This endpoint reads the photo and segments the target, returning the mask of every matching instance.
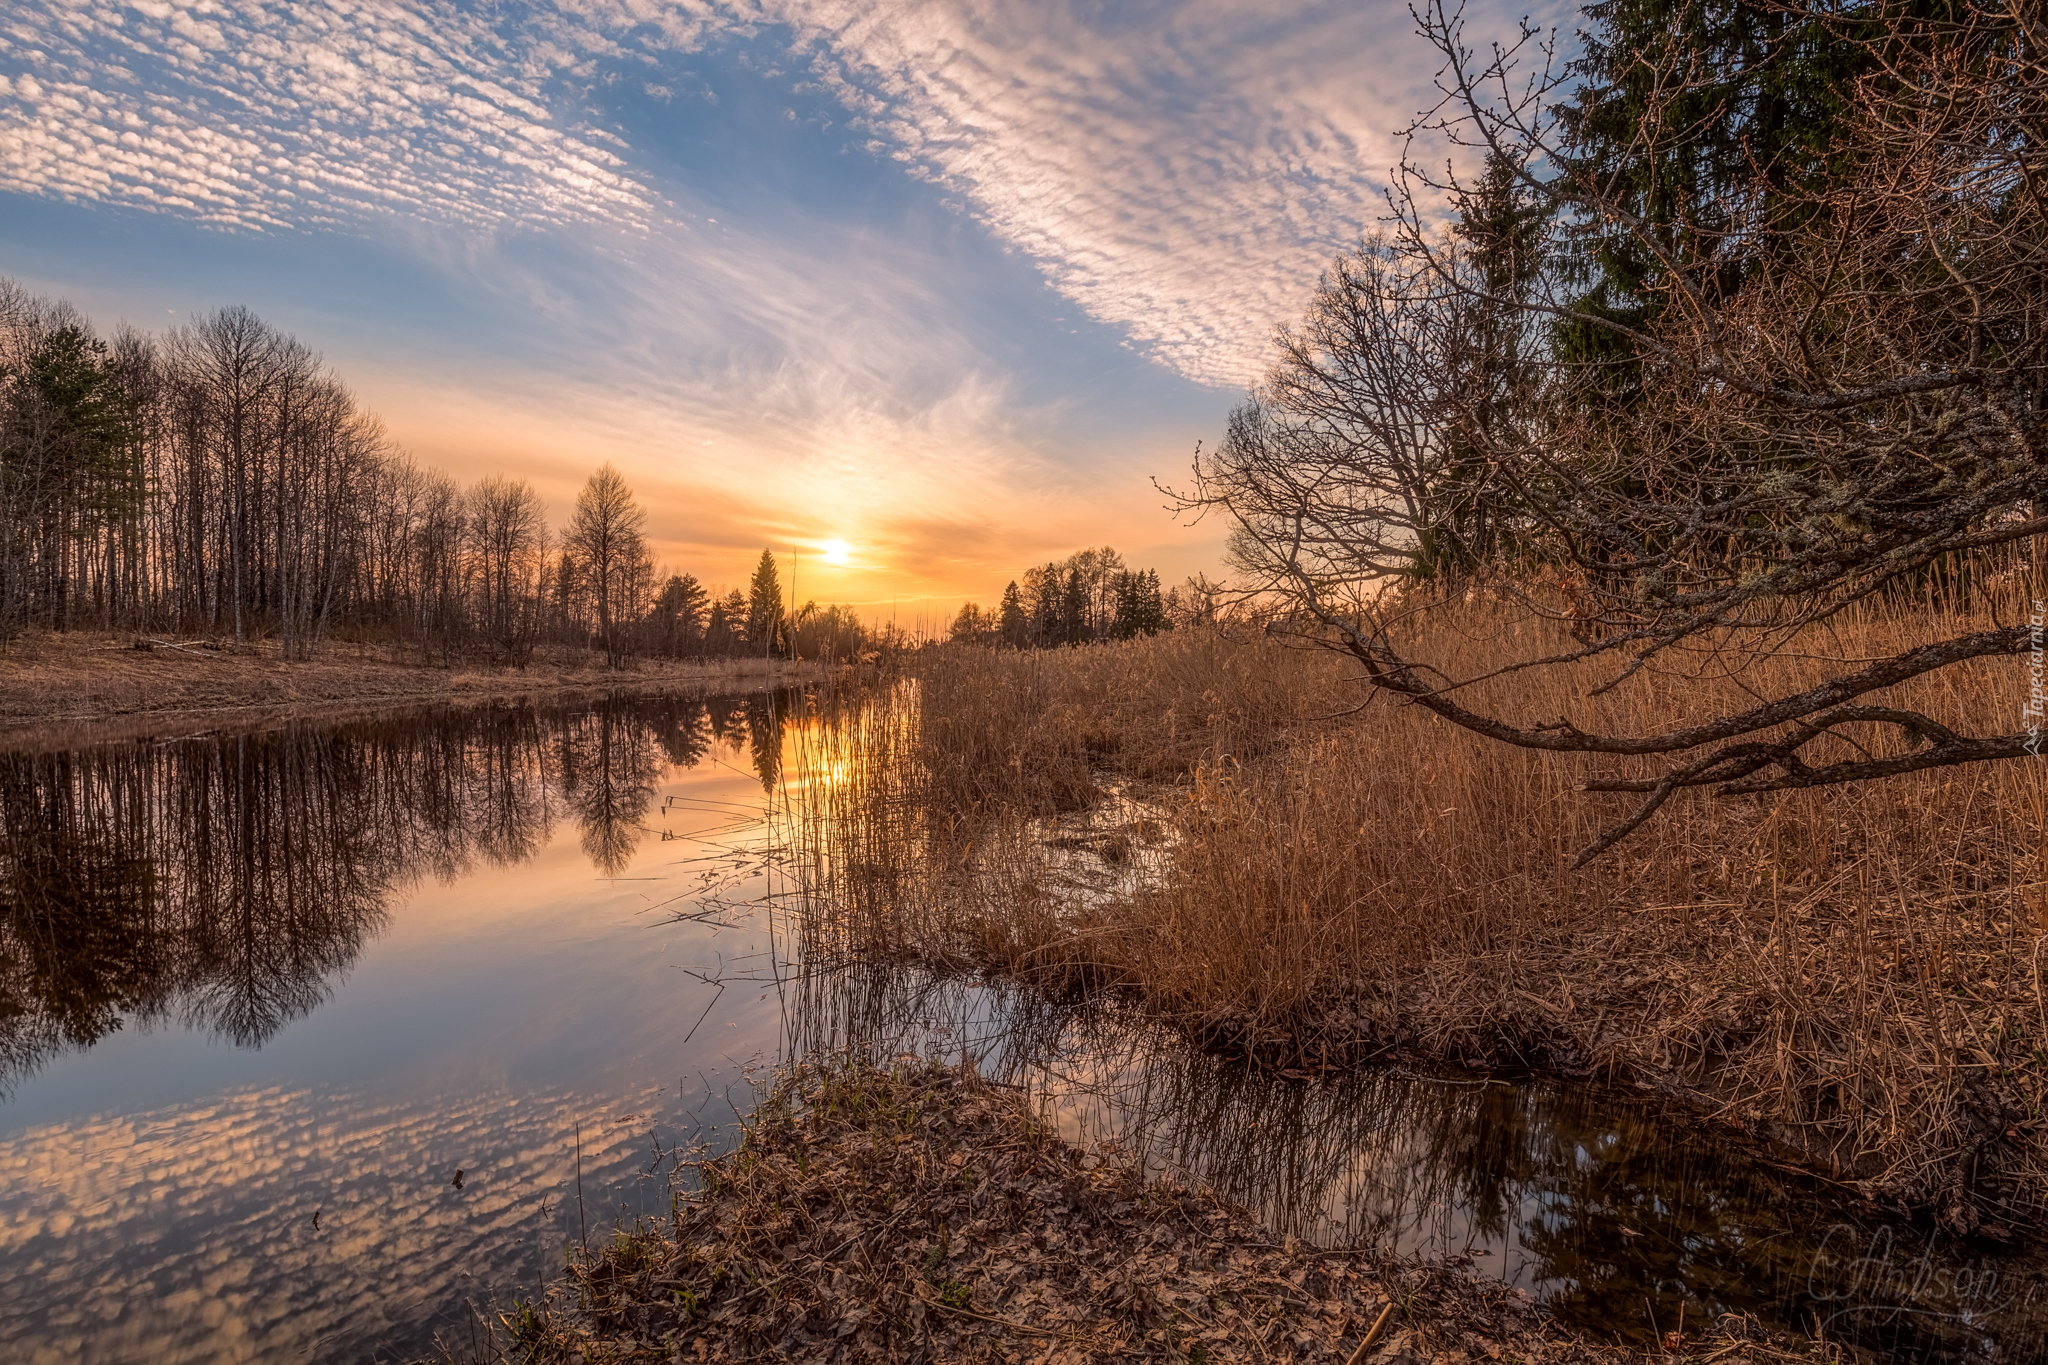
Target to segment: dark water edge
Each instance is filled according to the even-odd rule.
[[[679,1146],[725,1143],[768,1064],[839,1047],[975,1058],[985,1072],[1035,1092],[1073,1141],[1108,1141],[1251,1208],[1283,1235],[1452,1258],[1523,1287],[1590,1335],[1648,1343],[1654,1331],[1732,1308],[1913,1361],[2030,1361],[2048,1340],[2041,1251],[1973,1244],[1894,1218],[1651,1099],[1602,1085],[1379,1069],[1300,1082],[1249,1070],[1111,1005],[1061,1005],[1015,989],[895,967],[796,962],[770,804],[793,763],[848,705],[783,691],[710,701],[638,696],[483,707],[0,758],[0,1356],[33,1360],[404,1359],[466,1338],[478,1306],[505,1306],[557,1274],[569,1243],[667,1209]]]
[[[988,1076],[1035,1092],[1070,1141],[1108,1144],[1143,1159],[1157,1173],[1207,1185],[1284,1234],[1329,1247],[1364,1246],[1433,1259],[1467,1259],[1475,1271],[1521,1287],[1591,1338],[1649,1347],[1682,1320],[1696,1326],[1725,1311],[1749,1313],[1779,1331],[1851,1343],[1891,1361],[2034,1361],[2048,1356],[2048,1256],[2039,1245],[1970,1240],[1900,1216],[1654,1095],[1587,1081],[1371,1067],[1300,1082],[1203,1049],[1115,1004],[1068,1006],[995,984],[877,966],[846,968],[809,1018],[807,1045],[973,1059]]]

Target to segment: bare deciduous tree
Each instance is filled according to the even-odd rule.
[[[1197,502],[1224,507],[1240,523],[1231,545],[1235,565],[1261,582],[1287,580],[1295,563],[1342,563],[1348,581],[1360,583],[1400,581],[1442,553],[1448,520],[1438,506],[1446,449],[1440,433],[1448,407],[1456,297],[1432,288],[1380,239],[1338,258],[1320,282],[1300,327],[1280,329],[1275,339],[1276,359],[1264,380],[1230,416],[1224,440],[1213,452],[1196,454]]]
[[[549,539],[543,502],[528,482],[497,475],[481,480],[469,491],[467,513],[479,628],[497,657],[523,665],[531,653],[540,618],[540,599]]]
[[[636,619],[651,568],[644,537],[645,516],[621,474],[608,462],[591,476],[578,498],[564,537],[564,545],[573,552],[589,585],[609,666],[616,668],[623,662],[627,644],[622,627]]]
[[[1405,166],[1398,247],[1406,291],[1538,337],[1516,402],[1449,384],[1436,439],[1463,442],[1519,510],[1522,559],[1484,563],[1455,583],[1388,586],[1389,557],[1430,525],[1380,489],[1329,495],[1327,446],[1299,458],[1270,438],[1226,441],[1190,501],[1235,515],[1247,555],[1316,630],[1358,659],[1370,681],[1472,731],[1521,747],[1651,759],[1654,775],[1592,778],[1588,789],[1641,793],[1640,807],[1585,851],[1593,857],[1635,828],[1677,790],[1707,785],[1731,795],[1830,784],[2028,753],[2030,733],[1971,736],[1873,694],[1950,665],[2029,648],[2025,621],[1912,640],[1881,658],[1842,658],[1819,685],[1757,698],[1753,707],[1650,733],[1603,733],[1562,718],[1525,719],[1467,700],[1483,678],[1612,660],[1603,690],[1623,686],[1657,660],[1738,671],[1861,601],[1906,590],[1940,566],[2012,564],[2010,547],[2048,529],[2048,220],[2041,157],[2048,126],[2048,32],[2019,0],[1972,0],[1932,18],[1905,3],[1776,5],[1789,20],[1818,30],[1855,72],[1820,154],[1755,155],[1718,184],[1660,183],[1654,196],[1585,145],[1587,100],[1537,34],[1482,55],[1466,46],[1458,13],[1435,0],[1421,26],[1443,55],[1445,102],[1429,128],[1465,146],[1551,216],[1553,260],[1509,289],[1444,243],[1433,205],[1465,201],[1476,186]],[[1580,644],[1561,653],[1512,654],[1483,676],[1450,675],[1408,651],[1415,614],[1466,602],[1477,591],[1568,624]],[[1679,161],[1698,120],[1673,116],[1726,86],[1713,56],[1674,38],[1622,55],[1638,104],[1620,140],[1637,168]],[[1589,302],[1585,283],[1620,240],[1643,264],[1624,307]],[[1382,386],[1400,373],[1363,343],[1346,343]],[[1714,117],[1742,119],[1724,100]]]

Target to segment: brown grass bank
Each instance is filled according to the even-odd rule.
[[[915,1064],[889,1069],[845,1060],[788,1070],[731,1155],[692,1163],[699,1191],[677,1199],[673,1218],[622,1232],[572,1257],[569,1275],[542,1300],[501,1317],[485,1358],[534,1362],[800,1361],[1079,1362],[1115,1359],[1226,1362],[1624,1362],[1672,1358],[1591,1343],[1563,1330],[1515,1290],[1475,1278],[1463,1262],[1418,1263],[1284,1243],[1215,1196],[1147,1178],[1117,1154],[1083,1152],[1054,1137],[1019,1091],[986,1083],[971,1070]],[[1686,1358],[1734,1361],[1847,1360],[1837,1349],[1773,1343],[1735,1317],[1667,1341]]]
[[[761,660],[641,661],[626,671],[607,670],[601,656],[581,651],[544,653],[523,669],[483,666],[437,667],[419,663],[417,651],[335,641],[312,661],[287,660],[260,642],[233,653],[203,647],[136,649],[133,635],[71,632],[17,638],[0,651],[0,747],[19,748],[71,743],[79,739],[173,734],[235,723],[303,715],[334,717],[392,705],[494,699],[581,690],[690,688],[710,693],[813,680],[824,675],[816,666]]]
[[[1723,800],[1701,792],[1676,799],[1635,838],[1580,871],[1570,863],[1628,798],[1577,794],[1588,760],[1512,749],[1453,728],[1418,709],[1370,700],[1334,655],[1190,632],[1117,646],[1039,654],[944,652],[920,664],[921,707],[874,713],[834,733],[843,780],[810,793],[805,837],[818,947],[909,955],[1012,973],[1052,986],[1120,988],[1211,1041],[1302,1071],[1387,1054],[1594,1075],[1660,1088],[1719,1122],[1798,1146],[1820,1171],[1874,1196],[1933,1211],[1951,1228],[1997,1236],[2048,1225],[2048,785],[2038,764],[1984,765],[1843,788]],[[1589,699],[1590,676],[1562,670],[1490,684],[1511,714],[1652,731],[1817,677],[1825,664],[1794,651],[1738,674],[1651,672],[1621,691]],[[2021,660],[1954,669],[1895,691],[1960,730],[2010,731],[2026,693]],[[1927,625],[1920,607],[1865,610],[1838,620],[1813,654],[1880,653]],[[1498,631],[1543,629],[1477,607],[1435,626],[1434,653],[1484,657]]]

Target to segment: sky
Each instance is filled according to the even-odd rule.
[[[1171,582],[1220,567],[1222,527],[1177,520],[1152,481],[1177,482],[1262,368],[1273,327],[1297,317],[1326,262],[1379,222],[1402,127],[1434,98],[1435,58],[1401,0],[1322,3],[1015,0],[504,0],[10,0],[0,15],[0,273],[112,325],[165,329],[222,305],[242,303],[319,351],[410,453],[466,481],[500,471],[530,478],[561,521],[590,470],[610,460],[641,496],[658,560],[718,585],[739,583],[768,546],[802,598],[941,615],[970,598],[989,604],[1026,565],[1105,543]],[[1521,14],[1474,12],[1478,33]]]

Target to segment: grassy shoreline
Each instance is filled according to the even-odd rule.
[[[137,650],[132,635],[75,632],[19,638],[0,651],[0,748],[64,748],[82,742],[165,736],[297,718],[342,719],[386,708],[633,690],[682,690],[704,695],[817,681],[831,672],[821,665],[757,659],[690,661],[640,660],[622,671],[605,668],[601,656],[582,651],[541,654],[524,669],[464,663],[450,668],[421,663],[413,651],[335,641],[313,661],[287,661],[259,643],[233,653],[202,648]]]
[[[1725,800],[1686,793],[1635,839],[1582,869],[1571,862],[1619,803],[1573,790],[1586,773],[1578,760],[1495,745],[1399,705],[1365,705],[1339,659],[1273,642],[1189,632],[1128,644],[1030,655],[959,649],[918,659],[918,705],[823,741],[846,780],[808,797],[809,908],[817,950],[1001,973],[1055,992],[1113,989],[1194,1036],[1284,1072],[1391,1056],[1609,1080],[1662,1091],[1705,1120],[1801,1152],[1815,1173],[1964,1235],[2036,1237],[2048,1226],[2048,786],[2039,765],[1988,765],[1843,789]],[[1514,699],[1530,715],[1588,714],[1606,729],[1651,731],[1726,702],[1714,689],[1786,690],[1807,665],[1793,656],[1772,679],[1645,678],[1637,696],[1589,698],[1575,678]],[[2016,684],[1995,662],[1925,685],[1937,695],[1909,699],[1969,730],[1993,729]],[[1836,623],[1836,649],[1876,648],[1918,622],[1878,610]],[[1478,613],[1449,627],[1482,652],[1496,624]]]
[[[1320,1250],[1273,1234],[1214,1194],[1150,1178],[1116,1151],[1083,1152],[1054,1136],[1019,1091],[982,1080],[971,1068],[902,1060],[889,1069],[846,1057],[786,1069],[730,1154],[689,1163],[698,1190],[678,1197],[673,1215],[573,1250],[568,1275],[541,1299],[501,1315],[480,1358],[544,1363],[744,1360],[1058,1362],[1124,1358],[1210,1362],[1453,1362],[1491,1360],[1621,1365],[1680,1353],[1733,1361],[1849,1360],[1840,1348],[1771,1340],[1741,1317],[1691,1324],[1651,1352],[1597,1343],[1564,1329],[1519,1292],[1472,1274],[1468,1261],[1403,1261],[1366,1252]]]

